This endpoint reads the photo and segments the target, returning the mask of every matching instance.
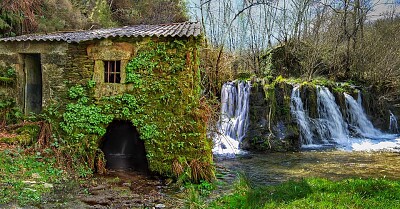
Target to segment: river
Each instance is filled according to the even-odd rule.
[[[243,174],[249,179],[251,183],[259,185],[271,185],[280,183],[289,180],[296,180],[309,177],[320,177],[334,180],[338,180],[346,178],[379,178],[400,179],[400,153],[392,152],[369,152],[341,151],[334,150],[330,151],[309,151],[297,152],[275,153],[264,154],[252,153],[233,159],[216,159],[216,164],[220,169],[222,168],[234,173],[239,173]]]

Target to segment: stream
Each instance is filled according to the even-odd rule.
[[[369,152],[334,150],[306,150],[299,152],[273,153],[254,153],[250,152],[233,158],[222,158],[215,156],[215,164],[217,172],[217,187],[209,196],[209,201],[228,193],[234,189],[233,184],[239,175],[243,175],[253,186],[274,185],[291,180],[300,180],[304,178],[315,177],[326,178],[332,180],[339,180],[347,178],[386,178],[400,181],[400,152]],[[184,208],[185,204],[189,197],[182,186],[176,185],[169,180],[150,176],[141,173],[129,171],[109,171],[108,175],[96,175],[85,180],[65,182],[60,184],[55,184],[52,192],[45,195],[39,205],[27,206],[23,208],[153,208]],[[16,205],[10,204],[4,208],[16,208]]]
[[[306,150],[301,152],[271,153],[250,153],[234,158],[223,159],[216,157],[215,159],[217,171],[217,176],[219,181],[225,182],[225,186],[219,187],[213,193],[210,198],[215,198],[227,192],[237,176],[241,174],[245,176],[249,181],[253,185],[259,186],[264,185],[275,185],[290,180],[299,180],[303,178],[316,177],[326,178],[332,180],[339,180],[347,178],[377,178],[400,179],[400,153],[394,152],[370,152],[348,151],[333,150],[315,151]],[[182,188],[172,184],[167,186],[165,180],[147,177],[137,173],[125,172],[114,172],[104,176],[97,176],[90,186],[88,186],[88,193],[79,195],[80,202],[83,202],[86,208],[106,208],[110,207],[129,208],[157,208],[156,205],[167,208],[183,208],[187,195]]]
[[[253,152],[241,157],[233,159],[216,160],[218,166],[229,170],[232,172],[237,172],[243,174],[255,185],[272,185],[281,183],[290,180],[297,180],[310,177],[319,177],[334,180],[338,180],[346,178],[379,178],[400,179],[400,153],[392,152],[354,152],[333,150],[331,151],[308,151],[298,152],[259,154]]]

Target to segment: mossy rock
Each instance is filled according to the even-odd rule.
[[[14,84],[15,80],[16,79],[5,77],[0,77],[0,85],[9,85]]]
[[[238,73],[235,77],[235,79],[245,81],[250,80],[254,75],[253,73],[245,72],[240,72],[242,73]]]
[[[0,138],[0,142],[4,142],[5,143],[26,146],[32,145],[37,139],[40,131],[40,127],[37,125],[25,125],[15,130],[13,134],[15,134],[15,136],[9,137]]]
[[[26,125],[19,128],[15,131],[17,134],[24,135],[29,135],[33,141],[37,139],[40,131],[40,126],[38,125]]]
[[[0,142],[9,144],[25,146],[28,146],[32,144],[32,137],[28,134],[21,134],[23,135],[18,135],[11,137],[6,137],[0,138]]]
[[[292,84],[288,83],[288,80],[280,76],[271,82],[268,80],[257,80],[257,88],[253,88],[250,97],[250,122],[249,129],[246,136],[241,143],[241,148],[249,150],[266,151],[293,151],[298,150],[299,146],[298,139],[298,133],[297,126],[293,125],[291,113],[290,111]]]

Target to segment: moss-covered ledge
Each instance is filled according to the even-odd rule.
[[[317,101],[317,86],[324,86],[328,88],[335,97],[337,104],[341,107],[342,115],[346,115],[346,105],[344,93],[346,92],[356,98],[359,91],[363,91],[363,102],[371,104],[369,96],[363,89],[362,86],[356,86],[350,82],[335,82],[331,80],[323,78],[319,78],[312,80],[304,80],[300,78],[285,78],[281,76],[273,78],[269,77],[265,78],[252,78],[252,88],[250,96],[250,125],[246,136],[241,145],[243,149],[261,151],[298,151],[301,145],[300,141],[299,130],[297,123],[291,113],[290,104],[291,106],[291,95],[293,87],[299,84],[304,108],[311,118],[318,118]],[[374,105],[374,110],[386,109],[380,106]],[[364,107],[369,107],[368,105],[364,104]],[[389,115],[387,113],[382,115]]]

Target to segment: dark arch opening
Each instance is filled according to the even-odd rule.
[[[146,156],[144,141],[140,139],[139,134],[137,130],[130,121],[119,120],[115,120],[108,125],[106,133],[103,138],[103,142],[101,148],[104,153],[106,161],[106,169],[132,170],[144,172],[148,173],[148,162]]]

